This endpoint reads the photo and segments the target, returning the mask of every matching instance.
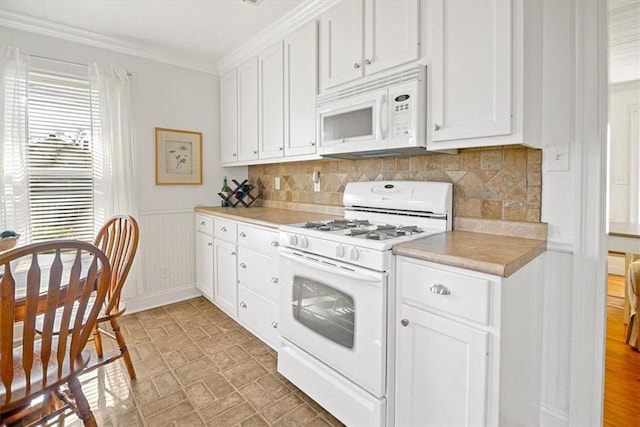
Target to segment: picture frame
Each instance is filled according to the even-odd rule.
[[[188,131],[184,130],[161,128],[155,127],[155,181],[156,185],[202,185],[202,132]]]

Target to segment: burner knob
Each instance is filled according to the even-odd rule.
[[[308,239],[305,237],[301,237],[300,242],[300,246],[303,248],[307,248],[308,246]]]
[[[351,247],[349,255],[351,260],[355,261],[358,260],[359,256],[359,252],[356,247]]]
[[[339,257],[344,257],[345,255],[345,247],[342,245],[338,245],[336,248],[336,256]]]
[[[296,235],[290,235],[289,240],[289,244],[292,246],[297,246],[298,242],[298,239]]]

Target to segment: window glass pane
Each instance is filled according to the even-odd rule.
[[[88,79],[41,70],[36,68],[29,73],[28,130],[28,171],[31,236],[33,242],[62,238],[92,241],[94,233],[93,169],[92,125],[92,98]]]
[[[299,276],[295,276],[293,281],[292,310],[294,318],[307,327],[338,344],[351,349],[354,343],[355,319],[355,309],[354,302],[352,297],[335,289],[330,286],[311,279]]]

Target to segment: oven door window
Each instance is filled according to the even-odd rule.
[[[352,297],[330,286],[302,276],[295,276],[293,281],[292,298],[292,311],[294,319],[317,333],[334,342],[352,350],[354,343],[355,319],[355,310],[354,301]]]

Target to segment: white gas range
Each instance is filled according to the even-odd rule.
[[[394,245],[451,229],[452,211],[452,184],[446,183],[409,181],[349,182],[344,191],[345,219],[281,226],[280,231],[280,273],[279,330],[282,340],[278,361],[278,371],[347,425],[387,425],[392,409],[387,403],[393,393],[393,330],[387,326],[394,313],[394,264],[391,250]]]

